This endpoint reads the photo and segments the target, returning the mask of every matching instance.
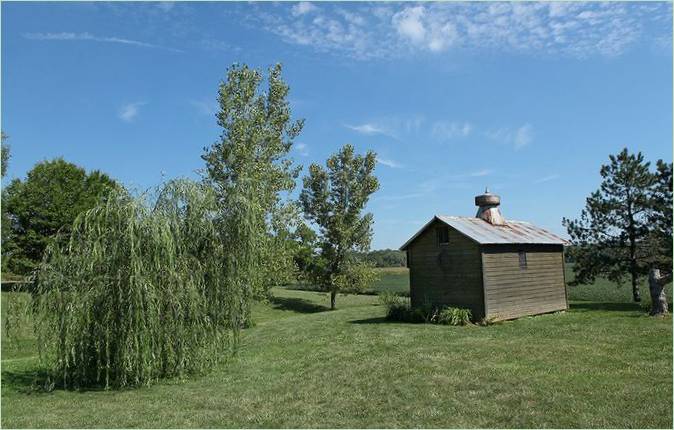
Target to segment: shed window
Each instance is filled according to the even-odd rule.
[[[524,251],[519,251],[519,263],[520,269],[526,269],[527,267],[527,259],[526,252]]]
[[[441,245],[450,243],[449,242],[449,232],[448,227],[445,226],[437,228],[437,232],[438,238],[438,243]]]

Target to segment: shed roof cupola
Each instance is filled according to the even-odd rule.
[[[476,217],[488,222],[493,225],[505,225],[506,223],[499,209],[500,201],[500,196],[490,193],[487,187],[484,193],[475,197],[475,205],[479,207]]]

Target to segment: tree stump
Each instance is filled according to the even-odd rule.
[[[650,315],[655,316],[660,315],[664,315],[668,313],[668,306],[666,294],[664,287],[666,284],[672,280],[672,272],[663,275],[660,269],[652,268],[649,273],[648,281],[651,298],[651,308]]]

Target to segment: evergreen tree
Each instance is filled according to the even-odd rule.
[[[586,200],[586,206],[577,220],[564,219],[563,223],[566,227],[574,245],[571,251],[575,263],[573,267],[576,277],[575,283],[585,284],[593,282],[596,277],[603,276],[619,284],[627,275],[630,279],[634,302],[640,302],[639,280],[648,272],[649,253],[647,243],[651,231],[649,218],[653,205],[651,191],[656,179],[649,169],[650,163],[645,162],[642,153],[630,154],[626,148],[618,154],[609,156],[610,163],[601,167],[600,171],[602,182],[599,189],[591,194]]]

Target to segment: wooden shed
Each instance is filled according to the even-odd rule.
[[[568,309],[568,303],[564,272],[564,247],[568,242],[550,232],[523,221],[505,220],[499,211],[500,197],[487,191],[474,199],[479,209],[476,217],[464,217],[436,215],[399,249],[407,251],[407,263],[410,275],[410,292],[412,307],[427,303],[436,306],[446,305],[469,308],[477,319],[503,320]]]

